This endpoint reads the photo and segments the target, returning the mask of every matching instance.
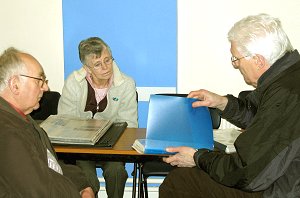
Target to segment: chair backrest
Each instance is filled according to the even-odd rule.
[[[218,129],[220,127],[221,121],[221,115],[220,115],[218,110],[215,108],[210,108],[209,106],[210,116],[211,114],[212,125],[213,129]]]
[[[44,92],[43,96],[40,101],[40,108],[36,110],[32,111],[32,113],[30,114],[33,119],[38,120],[44,120],[50,116],[51,115],[56,115],[57,113],[58,102],[60,97],[61,96],[59,92],[53,91],[46,91],[48,92]]]
[[[211,114],[212,125],[213,129],[218,129],[221,123],[221,118],[220,114],[219,114],[217,109],[213,108],[210,108],[209,106],[210,116]],[[175,96],[182,97],[187,97],[188,94],[184,94],[170,93],[159,93],[161,94],[156,94],[159,95]]]

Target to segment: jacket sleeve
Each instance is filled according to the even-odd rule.
[[[35,127],[38,129],[40,138],[45,145],[48,149],[51,152],[58,162],[62,170],[64,176],[68,178],[74,183],[77,188],[78,192],[90,186],[91,186],[82,170],[77,166],[69,164],[66,164],[62,161],[64,160],[58,160],[58,158],[53,146],[51,143],[49,138],[46,132],[41,128],[34,122]]]
[[[241,162],[238,157],[237,154],[226,154],[222,152],[208,150],[206,149],[199,149],[194,155],[194,159],[197,166],[202,169],[206,172],[216,181],[224,185],[232,187],[238,187],[237,183],[239,179],[243,178],[243,175],[236,176],[236,172],[237,168],[242,166]]]
[[[300,126],[299,117],[299,112],[300,106],[299,99],[297,94],[289,94],[289,90],[276,89],[281,86],[276,86],[274,90],[269,89],[265,96],[261,101],[260,107],[255,116],[244,132],[240,135],[234,143],[237,151],[236,153],[229,154],[212,151],[206,152],[202,148],[195,153],[194,158],[197,166],[203,169],[215,180],[225,185],[245,190],[254,191],[264,190],[268,188],[285,173],[286,170],[293,161],[299,150],[299,146],[294,146],[294,142],[299,139],[299,130]]]
[[[205,149],[199,149],[194,155],[194,159],[197,166],[207,172],[214,180],[227,186],[239,188],[243,188],[247,180],[246,171],[247,167],[243,167],[247,164],[243,164],[241,157],[238,153],[227,154],[223,152],[213,151]],[[222,113],[222,118],[224,118],[228,121],[237,126],[243,128],[249,126],[256,112],[256,109],[251,109],[254,108],[250,105],[250,102],[245,99],[240,99],[235,97],[231,95],[227,95],[228,103],[226,107]]]
[[[84,189],[91,186],[88,182],[87,178],[86,177],[82,171],[79,167],[74,165],[66,164],[60,161],[59,163],[63,171],[64,176],[68,178],[74,183],[77,188],[78,192],[79,192]]]
[[[17,129],[9,129],[0,135],[0,156],[2,163],[0,163],[0,192],[5,194],[9,197],[65,197],[67,198],[80,197],[79,191],[73,183],[66,177],[56,172],[48,167],[48,162],[46,152],[41,151],[42,147],[38,147],[38,143],[31,141],[34,139],[22,138],[22,131]]]
[[[228,121],[236,126],[241,128],[244,129],[250,124],[257,111],[255,102],[252,99],[251,95],[245,98],[241,99],[242,98],[237,98],[231,95],[227,95],[226,97],[228,98],[228,103],[226,107],[222,113],[222,118],[226,119]]]

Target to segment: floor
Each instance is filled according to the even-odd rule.
[[[163,180],[163,178],[159,177],[155,178],[149,178],[147,184],[148,182],[148,194],[149,198],[158,198],[158,187]],[[125,189],[123,198],[132,198],[132,178],[128,178]],[[104,179],[100,177],[99,176],[100,186],[100,195],[97,197],[102,198],[107,198],[107,195],[106,195]],[[137,193],[136,196],[137,198]]]
[[[150,191],[148,193],[149,198],[158,198],[158,189],[157,187],[154,189],[149,189]],[[125,189],[124,196],[123,198],[132,198],[132,188],[130,187],[126,187]],[[106,189],[100,189],[100,195],[97,197],[102,198],[107,198],[107,196],[105,190]],[[136,196],[137,198],[137,195]]]
[[[148,178],[148,192],[149,198],[158,198],[158,188],[161,183],[163,180],[163,178],[161,177],[150,177],[152,178]],[[107,198],[106,192],[105,189],[105,182],[103,177],[102,176],[102,170],[99,168],[97,168],[97,173],[100,184],[100,195],[97,197],[102,198]],[[125,189],[124,194],[124,198],[132,198],[132,188],[133,180],[131,174],[129,174],[129,178],[127,180]],[[126,165],[126,169],[128,173],[131,173],[133,169],[133,164],[131,163],[127,163]],[[136,196],[137,198],[137,193]]]

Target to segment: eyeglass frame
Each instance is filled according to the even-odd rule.
[[[90,66],[87,65],[87,66],[95,69],[96,70],[97,70],[103,66],[104,63],[106,66],[112,64],[114,60],[115,59],[111,56],[110,58],[106,57],[107,58],[109,59],[105,60],[104,61],[99,63],[99,66],[94,66],[96,65]]]
[[[21,76],[34,79],[41,81],[42,81],[41,88],[43,87],[45,83],[48,84],[48,81],[45,77],[44,79],[42,78],[35,77],[22,74],[18,75]]]
[[[247,57],[248,57],[250,56],[245,56],[238,58],[234,56],[231,56],[231,62],[234,67],[237,67],[236,62],[237,61],[238,61]]]

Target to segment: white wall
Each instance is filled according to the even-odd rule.
[[[295,49],[300,46],[300,0],[289,0],[285,1],[279,0],[253,0],[249,1],[241,0],[228,0],[224,1],[220,0],[201,1],[197,0],[178,0],[178,66],[178,88],[179,92],[187,92],[198,89],[203,88],[211,90],[221,94],[234,93],[236,96],[241,89],[252,89],[252,87],[246,85],[238,70],[234,70],[231,65],[230,58],[230,46],[227,40],[227,34],[233,23],[250,14],[268,13],[281,19],[283,25]]]
[[[7,47],[13,46],[19,49],[30,53],[37,58],[44,68],[49,82],[50,88],[53,90],[61,91],[64,79],[64,74],[63,43],[62,18],[62,4],[61,0],[2,0],[0,7],[0,48],[1,54]]]
[[[249,14],[255,14],[263,12],[279,17],[295,48],[300,47],[300,0],[288,0],[285,2],[281,0],[254,0],[250,1],[236,0],[229,0],[225,1],[219,0],[202,1],[196,0],[178,0],[178,92],[182,93],[197,89],[204,88],[214,91],[221,94],[232,93],[236,95],[241,89],[252,89],[246,85],[238,71],[232,68],[230,60],[229,44],[227,40],[227,33],[234,22]],[[64,79],[63,54],[62,11],[62,0],[6,0],[2,0],[0,8],[0,52],[10,46],[14,46],[20,49],[31,53],[38,59],[45,69],[52,90],[61,91]]]

